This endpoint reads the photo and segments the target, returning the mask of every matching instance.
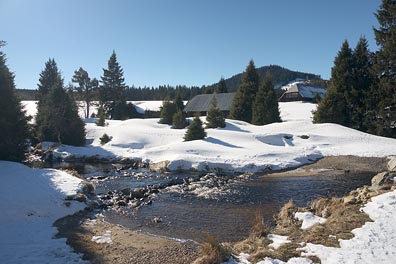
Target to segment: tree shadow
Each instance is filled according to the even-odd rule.
[[[210,137],[208,137],[204,140],[210,143],[221,145],[226,147],[235,148],[242,148],[242,147],[231,144],[223,141],[216,138]]]

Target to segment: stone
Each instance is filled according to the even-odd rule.
[[[386,184],[388,184],[392,183],[389,172],[382,172],[376,175],[372,178],[371,183],[372,187],[377,187]]]
[[[348,196],[347,196],[343,198],[343,202],[346,204],[356,204],[357,201],[355,197],[351,195],[350,195]]]
[[[152,222],[157,223],[161,223],[162,222],[162,218],[160,217],[154,217],[152,220]]]
[[[388,169],[388,171],[392,172],[396,172],[396,156],[392,156],[391,158],[390,156],[390,159],[387,165]]]
[[[74,196],[74,200],[81,202],[83,202],[87,201],[87,196],[81,193],[79,193]]]
[[[170,162],[168,161],[160,161],[162,162],[154,163],[150,163],[149,166],[149,170],[155,172],[166,172],[168,171],[167,166],[168,166]]]

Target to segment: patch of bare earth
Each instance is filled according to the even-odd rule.
[[[72,246],[75,251],[83,254],[85,260],[89,260],[92,263],[150,263],[154,264],[171,263],[191,263],[198,257],[197,246],[192,242],[180,242],[164,238],[155,237],[129,230],[120,226],[110,224],[102,220],[100,217],[94,220],[84,220],[84,213],[83,212],[58,220],[55,224],[59,231],[58,237],[66,237],[68,244]],[[91,240],[95,236],[103,236],[106,232],[110,233],[111,243],[98,243]]]

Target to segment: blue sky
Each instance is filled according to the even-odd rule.
[[[0,39],[7,41],[8,45],[2,49],[7,54],[9,68],[16,73],[16,83],[18,88],[36,89],[39,75],[49,57],[54,58],[63,74],[66,84],[70,81],[74,71],[81,66],[89,72],[90,76],[99,78],[107,64],[108,59],[114,49],[123,68],[127,85],[144,86],[171,85],[182,84],[199,86],[217,82],[221,76],[227,78],[244,70],[250,59],[254,59],[257,67],[272,64],[276,64],[290,69],[320,74],[325,80],[329,78],[334,58],[346,38],[353,48],[361,35],[368,39],[371,51],[377,49],[372,28],[378,24],[374,15],[380,4],[381,0],[334,0],[330,1],[310,0],[195,0],[143,0],[139,1],[129,0],[34,0],[0,0]]]

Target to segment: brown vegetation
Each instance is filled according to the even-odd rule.
[[[231,255],[231,249],[227,246],[223,244],[219,243],[219,242],[216,237],[212,236],[213,235],[208,235],[203,243],[201,244],[200,249],[200,257],[194,261],[194,264],[219,264],[229,259]]]

